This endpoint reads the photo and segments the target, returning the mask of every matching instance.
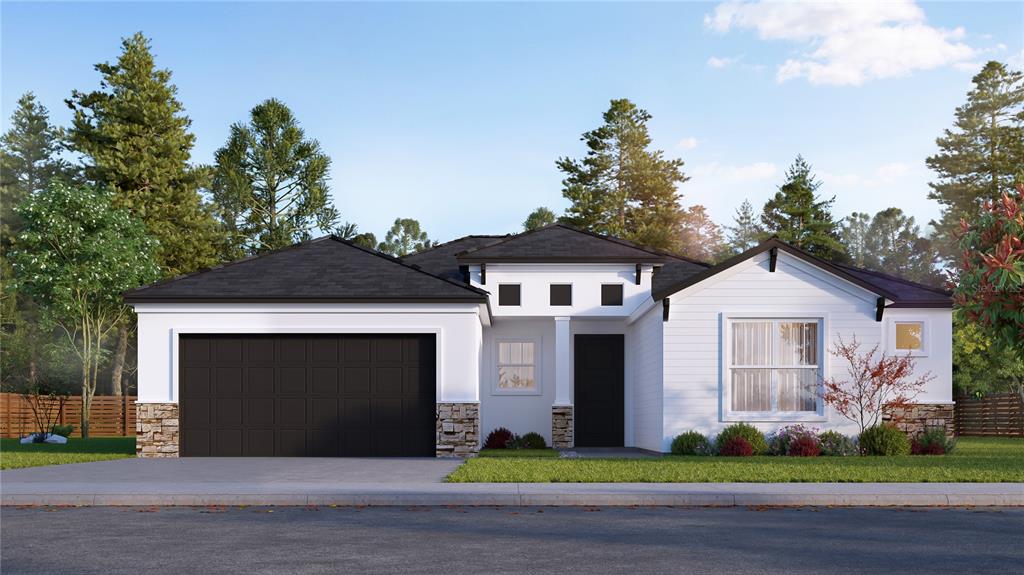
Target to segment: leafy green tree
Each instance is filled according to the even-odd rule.
[[[962,254],[954,279],[954,301],[962,318],[976,324],[985,336],[1013,351],[1024,360],[1024,210],[1024,184],[1018,184],[1014,193],[1005,192],[999,201],[985,200],[981,213],[974,223],[963,222],[960,234],[959,245]]]
[[[913,217],[905,215],[899,208],[894,207],[880,211],[872,218],[864,240],[864,266],[873,269],[896,275],[912,281],[938,286],[943,283],[943,279],[936,269],[937,255],[930,239],[923,236]]]
[[[683,160],[665,158],[662,150],[649,150],[651,143],[647,125],[652,115],[626,99],[616,99],[603,115],[604,125],[583,134],[582,138],[589,150],[581,161],[562,157],[555,163],[565,176],[563,180],[563,196],[571,202],[563,221],[594,232],[614,235],[659,248],[672,249],[678,239],[682,213],[677,186],[688,179],[682,172]]]
[[[545,207],[539,207],[532,211],[523,223],[523,227],[524,231],[531,231],[551,224],[556,221],[556,216],[551,210]]]
[[[765,233],[757,219],[752,205],[746,198],[737,210],[736,208],[732,226],[726,226],[727,234],[727,244],[732,253],[738,254],[752,248],[764,239]]]
[[[840,222],[840,236],[853,265],[861,267],[866,266],[868,233],[872,218],[868,213],[855,212]]]
[[[338,213],[331,201],[328,183],[329,157],[323,153],[317,140],[308,138],[290,109],[279,100],[269,99],[251,109],[249,122],[232,124],[228,142],[215,153],[216,163],[212,191],[215,202],[223,208],[221,214],[225,228],[234,235],[233,244],[248,253],[259,253],[284,247],[310,238],[315,230],[330,232],[337,223]]]
[[[990,393],[1009,392],[1024,393],[1024,358],[1017,354],[1011,349],[994,341],[981,330],[977,324],[958,318],[954,321],[953,344],[953,382],[958,395],[981,396]]]
[[[714,262],[723,257],[728,251],[723,232],[721,227],[711,219],[705,207],[701,205],[695,205],[684,211],[681,227],[681,235],[678,245],[679,252],[688,257],[705,262]]]
[[[366,232],[355,235],[351,239],[353,244],[366,248],[376,250],[379,245],[376,236],[371,232]]]
[[[778,236],[782,240],[819,257],[831,260],[845,260],[847,255],[838,235],[838,224],[833,219],[830,208],[835,199],[822,200],[815,194],[820,185],[811,171],[811,166],[799,155],[786,173],[786,181],[775,195],[766,202],[761,217],[761,222],[766,234]]]
[[[157,244],[147,233],[144,224],[133,218],[128,210],[113,207],[115,196],[110,192],[86,186],[73,186],[55,180],[45,191],[33,193],[17,210],[26,224],[17,249],[12,255],[16,276],[16,288],[32,297],[43,311],[43,319],[62,333],[63,344],[74,353],[80,372],[83,405],[81,427],[83,437],[88,437],[91,402],[96,391],[99,371],[106,354],[104,348],[107,339],[124,321],[130,312],[121,299],[121,292],[155,280],[161,276],[156,258]]]
[[[938,180],[931,183],[930,199],[938,200],[943,209],[940,220],[932,223],[936,230],[943,258],[952,262],[958,254],[956,239],[961,219],[972,222],[979,218],[984,200],[998,200],[1003,191],[1009,189],[1024,173],[1024,74],[995,61],[990,61],[972,80],[974,85],[967,95],[967,102],[956,109],[954,127],[945,131],[936,141],[940,151],[926,160],[927,165],[939,175]]]
[[[208,180],[208,170],[191,166],[190,160],[195,138],[188,130],[192,121],[185,115],[169,70],[156,68],[149,40],[139,33],[122,40],[122,51],[116,63],[101,63],[94,67],[102,75],[101,88],[91,92],[74,91],[67,103],[75,113],[69,136],[71,146],[85,157],[85,177],[98,186],[113,189],[115,207],[124,208],[144,223],[150,235],[159,242],[158,261],[166,278],[217,263],[218,230],[209,209],[203,205],[200,190]]]
[[[434,246],[437,243],[430,240],[426,232],[422,230],[420,224],[417,220],[408,218],[398,218],[386,235],[384,241],[376,247],[380,251],[398,257],[402,257]]]

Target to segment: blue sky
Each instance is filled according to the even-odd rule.
[[[580,133],[597,126],[610,98],[628,97],[653,114],[650,126],[655,146],[682,160],[691,179],[680,187],[684,205],[703,204],[720,223],[730,222],[733,210],[747,197],[759,208],[781,181],[786,167],[799,152],[813,164],[839,216],[897,205],[924,222],[938,215],[938,204],[926,199],[930,174],[923,163],[970,87],[970,78],[988,58],[1009,61],[1019,68],[1024,34],[1024,3],[916,3],[904,1],[873,5],[721,3],[650,4],[580,3],[541,4],[155,3],[4,3],[0,7],[3,130],[18,95],[32,89],[61,125],[71,117],[63,102],[73,89],[90,90],[100,83],[93,64],[117,58],[120,38],[140,30],[152,39],[158,65],[171,69],[197,138],[194,161],[207,163],[226,140],[230,123],[245,120],[250,108],[269,96],[284,100],[333,160],[332,192],[343,217],[380,236],[396,217],[417,217],[434,239],[446,240],[466,234],[515,232],[534,206],[564,209],[556,158],[584,154]]]

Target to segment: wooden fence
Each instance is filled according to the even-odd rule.
[[[94,396],[90,412],[90,437],[135,436],[136,411],[135,406],[136,396]],[[21,437],[37,431],[32,409],[21,395],[14,393],[0,393],[0,437],[7,438]],[[81,422],[82,400],[80,396],[70,396],[60,412],[56,417],[58,424],[69,424],[75,426],[71,437],[81,437]]]
[[[989,394],[981,399],[971,398],[957,398],[955,409],[955,418],[957,434],[971,436],[997,436],[1024,437],[1024,402],[1019,394],[1015,393]]]

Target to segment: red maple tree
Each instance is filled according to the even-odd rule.
[[[858,424],[861,431],[878,424],[887,413],[894,420],[899,418],[934,377],[930,372],[915,377],[915,360],[909,355],[888,355],[876,345],[869,350],[861,352],[862,343],[855,337],[847,343],[840,335],[837,342],[829,352],[847,361],[847,379],[830,378],[824,381],[820,395],[823,401],[844,417]]]

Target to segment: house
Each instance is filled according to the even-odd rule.
[[[947,293],[881,273],[830,263],[774,239],[714,266],[557,224],[512,236],[467,236],[399,260],[330,236],[130,291],[125,298],[138,314],[138,449],[141,456],[467,456],[478,450],[484,434],[497,427],[541,433],[556,447],[629,446],[665,453],[674,435],[692,429],[713,435],[732,422],[747,421],[767,432],[795,422],[852,433],[856,428],[823,405],[813,389],[824,378],[845,375],[845,365],[828,350],[841,338],[916,357],[918,370],[934,375],[906,420],[917,426],[951,422],[951,299]]]

